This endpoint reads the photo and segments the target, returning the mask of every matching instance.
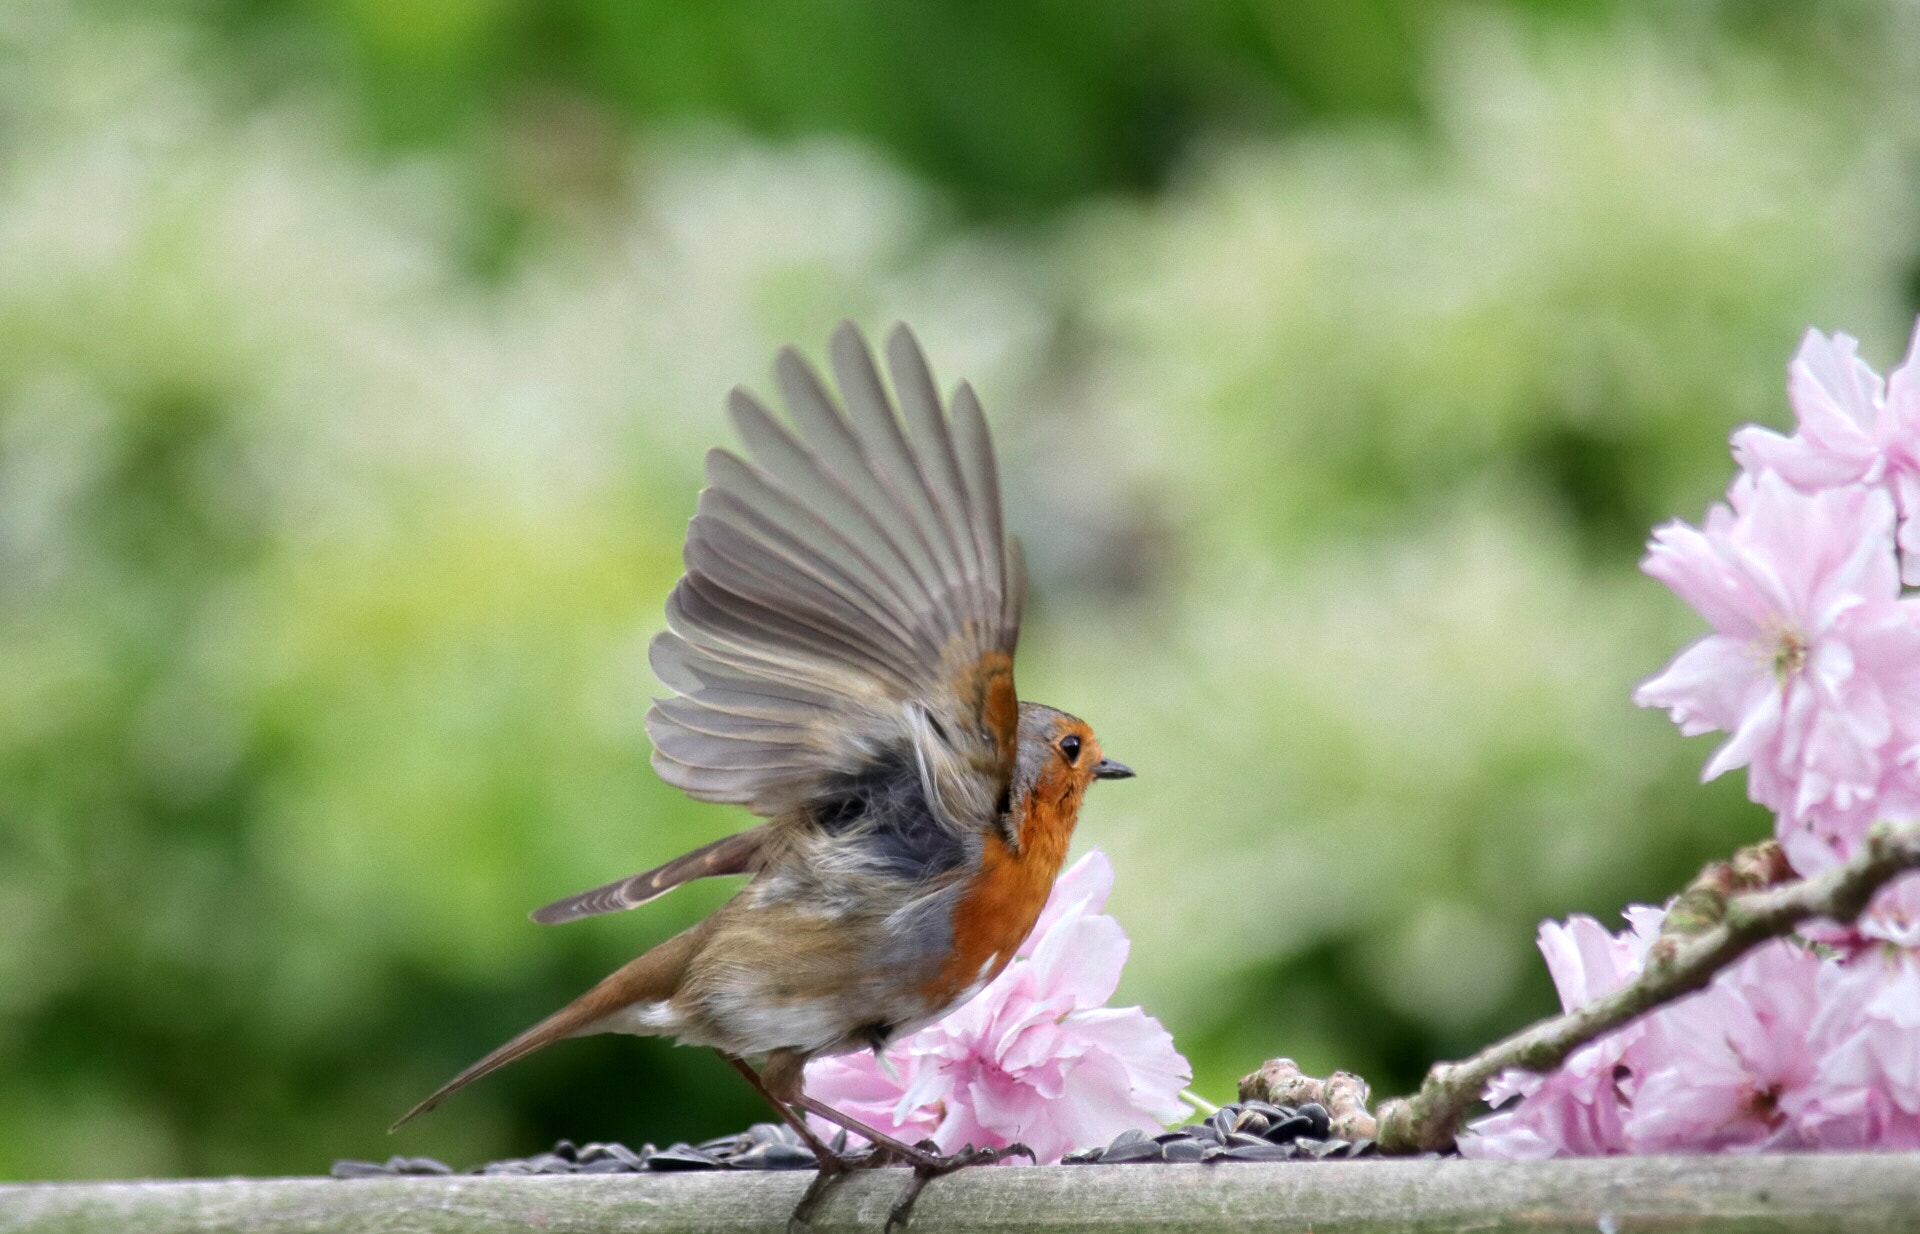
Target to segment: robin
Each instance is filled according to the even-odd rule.
[[[639,906],[694,878],[748,874],[752,880],[714,914],[621,967],[579,998],[466,1069],[396,1122],[396,1128],[473,1081],[562,1038],[609,1032],[668,1036],[717,1050],[813,1150],[821,1168],[813,1192],[850,1166],[895,1158],[916,1168],[915,1193],[928,1177],[1004,1154],[972,1150],[949,1156],[895,1138],[806,1095],[803,1068],[812,1058],[885,1047],[964,1004],[1003,970],[1033,926],[1065,857],[1087,787],[1134,773],[1106,756],[1086,722],[1016,696],[1012,669],[1024,594],[1019,543],[1005,534],[992,440],[974,392],[962,383],[945,409],[917,339],[901,324],[887,338],[892,398],[858,329],[843,323],[829,345],[838,398],[794,349],[781,351],[774,370],[794,423],[790,429],[744,388],[732,391],[729,410],[752,459],[715,448],[683,552],[686,570],[666,602],[667,627],[650,645],[651,666],[675,696],[657,700],[646,718],[655,772],[699,801],[743,805],[767,821],[657,867],[538,909],[531,918],[548,925]],[[864,1159],[836,1154],[806,1123],[807,1112],[864,1137],[874,1147]]]

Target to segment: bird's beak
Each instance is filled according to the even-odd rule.
[[[1094,779],[1115,780],[1131,778],[1136,774],[1133,769],[1124,764],[1109,758],[1103,758],[1094,768],[1093,775]]]

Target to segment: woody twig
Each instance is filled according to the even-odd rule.
[[[1241,1101],[1260,1100],[1291,1107],[1317,1102],[1329,1111],[1329,1135],[1351,1141],[1376,1138],[1376,1121],[1368,1109],[1369,1089],[1362,1077],[1346,1072],[1337,1072],[1325,1080],[1306,1075],[1291,1058],[1280,1058],[1267,1061],[1258,1071],[1243,1078],[1238,1089]]]
[[[1384,1154],[1451,1150],[1463,1121],[1495,1076],[1511,1068],[1543,1073],[1554,1069],[1578,1048],[1652,1010],[1705,987],[1715,975],[1764,941],[1792,933],[1801,922],[1816,917],[1851,923],[1880,888],[1899,873],[1920,867],[1920,824],[1876,825],[1860,852],[1845,863],[1809,879],[1795,881],[1778,845],[1771,841],[1741,850],[1731,861],[1711,863],[1669,906],[1661,935],[1650,948],[1641,974],[1627,985],[1565,1014],[1542,1020],[1460,1062],[1435,1064],[1417,1094],[1384,1102],[1376,1116],[1367,1113],[1365,1081],[1342,1072],[1325,1081],[1303,1075],[1290,1059],[1275,1059],[1241,1081],[1241,1096],[1290,1103],[1320,1101],[1334,1117],[1333,1134],[1349,1139],[1374,1138]]]
[[[1412,1153],[1452,1149],[1461,1124],[1492,1078],[1511,1067],[1540,1073],[1552,1070],[1578,1048],[1652,1010],[1706,986],[1714,975],[1766,940],[1791,933],[1801,922],[1814,917],[1853,922],[1883,884],[1907,869],[1920,868],[1920,824],[1896,828],[1879,824],[1854,858],[1813,878],[1781,883],[1787,866],[1771,843],[1745,850],[1731,862],[1712,865],[1671,906],[1667,926],[1649,951],[1643,973],[1627,985],[1563,1015],[1541,1021],[1461,1062],[1435,1064],[1416,1095],[1386,1102],[1378,1113],[1377,1142],[1384,1153]]]

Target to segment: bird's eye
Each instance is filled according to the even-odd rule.
[[[1081,740],[1077,735],[1069,734],[1061,739],[1058,744],[1058,749],[1069,765],[1075,764],[1081,752],[1082,744]]]

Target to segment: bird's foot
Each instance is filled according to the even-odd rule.
[[[840,1178],[856,1170],[871,1169],[895,1164],[899,1159],[896,1153],[883,1146],[873,1146],[861,1153],[845,1153],[846,1135],[842,1132],[824,1154],[816,1151],[817,1173],[790,1216],[787,1229],[790,1234],[802,1234],[810,1224],[814,1213]]]
[[[815,1176],[790,1215],[787,1225],[788,1234],[802,1234],[810,1224],[812,1216],[835,1182],[852,1168],[850,1163],[835,1155],[821,1158]]]
[[[1016,1142],[1003,1148],[976,1148],[970,1144],[954,1154],[940,1156],[932,1141],[925,1140],[914,1146],[919,1154],[913,1162],[913,1176],[892,1208],[884,1228],[884,1234],[892,1234],[906,1226],[920,1193],[931,1180],[973,1165],[995,1164],[1014,1156],[1024,1156],[1031,1162],[1038,1162],[1032,1148]]]

